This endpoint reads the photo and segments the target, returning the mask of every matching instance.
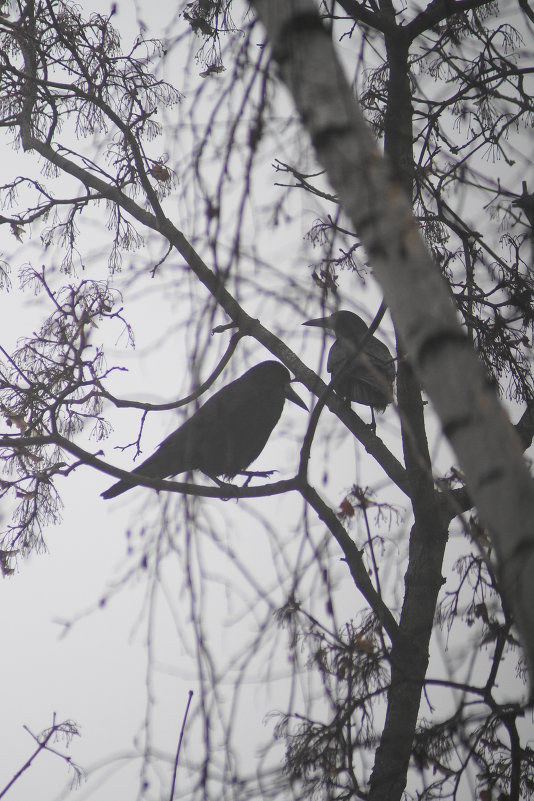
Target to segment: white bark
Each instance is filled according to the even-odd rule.
[[[413,217],[410,204],[399,185],[392,178],[386,162],[375,143],[338,62],[330,37],[320,22],[313,0],[252,0],[252,4],[265,27],[283,78],[289,90],[342,206],[360,236],[415,371],[432,402],[464,472],[468,489],[495,547],[504,592],[516,620],[529,661],[531,682],[534,687],[534,485],[524,460],[520,442],[459,323],[448,286],[430,256]]]

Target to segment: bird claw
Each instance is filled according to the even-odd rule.
[[[239,475],[245,476],[246,479],[242,486],[247,487],[253,477],[269,478],[278,471],[276,470],[269,470],[267,471],[240,471]]]

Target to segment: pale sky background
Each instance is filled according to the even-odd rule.
[[[148,490],[136,489],[116,501],[104,502],[99,496],[112,480],[87,468],[79,468],[68,480],[56,478],[65,504],[62,524],[46,530],[47,553],[35,554],[20,564],[14,577],[0,582],[0,629],[3,633],[2,688],[0,791],[28,758],[35,746],[24,725],[36,734],[56,720],[72,719],[80,725],[81,734],[67,751],[63,742],[56,745],[89,773],[89,778],[72,797],[111,801],[137,797],[141,761],[125,758],[142,749],[143,723],[147,705],[147,584],[142,575],[124,583],[140,556],[137,540],[132,554],[126,532],[148,499]],[[177,355],[183,344],[179,330],[155,354],[152,346],[160,330],[172,322],[178,300],[169,293],[166,308],[162,308],[160,293],[128,286],[127,260],[136,258],[135,254],[125,257],[125,270],[116,279],[125,292],[128,319],[134,327],[138,344],[135,351],[124,350],[124,340],[114,345],[115,332],[104,333],[113,361],[129,366],[129,374],[118,373],[113,384],[117,395],[152,401],[170,401],[190,389],[186,366],[181,372]],[[166,561],[161,581],[168,603],[156,604],[155,670],[152,675],[154,746],[173,759],[189,689],[196,689],[192,664],[184,656],[184,644],[192,640],[185,626],[181,643],[172,614],[177,608],[187,618],[185,598],[176,582],[172,559]],[[69,778],[63,761],[44,753],[5,796],[13,801],[66,799]],[[370,485],[383,480],[352,440],[336,451],[336,464],[329,464],[329,482],[324,492],[335,507],[354,481]],[[284,464],[283,477],[289,476],[299,457],[295,444],[304,435],[308,416],[288,403],[279,426],[257,464],[258,469]],[[277,706],[276,687],[249,686],[245,692],[248,713],[237,722],[243,730],[243,759],[256,759],[257,743],[269,737],[274,723],[264,717]],[[22,297],[16,288],[1,300],[0,341],[6,349],[19,337],[38,327],[42,308],[28,296]],[[211,503],[214,515],[243,526],[243,557],[250,548],[250,564],[269,584],[275,577],[267,540],[233,504]],[[137,412],[114,411],[112,417],[116,429],[102,446],[110,462],[131,467],[131,454],[112,450],[130,440],[140,417]],[[287,526],[288,540],[298,522],[301,506],[290,499],[254,500],[248,505],[280,526]],[[307,246],[302,240],[309,216],[284,241],[274,240],[261,256],[282,265],[288,253],[301,252],[304,264]],[[180,422],[179,416],[150,415],[143,441],[145,455]],[[320,334],[304,343],[297,319],[286,321],[296,347],[310,366],[315,365],[321,342]],[[388,535],[397,548],[397,561],[383,571],[394,579],[406,553],[406,522],[401,519]],[[345,578],[346,567],[336,560],[333,570],[352,616],[362,606],[360,596]],[[379,421],[379,431],[394,452],[401,455],[395,412],[391,407]],[[232,629],[217,630],[215,607],[213,637],[219,637],[222,650],[238,642],[242,633],[239,620]],[[370,281],[360,300],[371,319],[381,299]],[[114,24],[128,33],[134,31],[131,7],[121,2]],[[40,265],[39,242],[25,239],[17,256]],[[441,437],[435,436],[433,445],[444,471],[454,462]],[[311,474],[321,487],[323,448],[316,442]],[[94,239],[85,245],[91,277],[100,245],[96,226]],[[146,798],[167,797],[171,771],[162,776],[161,791],[156,784]],[[230,377],[270,355],[257,346],[247,344],[254,356]],[[150,8],[150,20],[155,32],[165,25],[160,6]],[[8,229],[0,226],[0,252],[14,252]],[[354,279],[341,279],[341,296],[355,301]],[[295,209],[309,210],[312,201],[302,194],[293,201]],[[195,743],[192,737],[181,758],[195,760]],[[262,322],[268,326],[276,315],[276,307],[266,307]],[[379,336],[391,343],[391,324],[386,320]],[[109,5],[83,2],[83,13]],[[231,379],[225,372],[213,389],[218,389]],[[448,556],[449,565],[458,551],[456,543]],[[297,390],[308,404],[308,393],[297,386]],[[317,305],[306,316],[319,316]],[[167,141],[161,150],[173,151]],[[289,667],[280,663],[281,676]],[[367,409],[358,409],[367,421]],[[192,713],[199,698],[194,695]],[[13,278],[18,261],[13,259]],[[108,235],[102,224],[101,237]]]

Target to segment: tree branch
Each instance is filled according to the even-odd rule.
[[[374,587],[367,571],[360,552],[332,510],[320,497],[316,491],[309,484],[305,483],[299,487],[300,493],[315,510],[320,519],[324,522],[335,538],[341,548],[355,584],[368,602],[393,643],[398,639],[399,627],[391,612]]]
[[[417,36],[445,20],[458,13],[464,13],[468,11],[494,2],[494,0],[434,0],[409,23],[403,29],[404,34],[409,42],[413,42]]]
[[[338,5],[341,6],[348,16],[356,22],[362,23],[377,31],[393,34],[398,30],[396,25],[392,25],[389,19],[383,14],[371,11],[362,3],[360,3],[355,0],[336,0]]]

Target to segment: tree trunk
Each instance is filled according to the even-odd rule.
[[[253,5],[265,27],[283,78],[289,88],[314,145],[344,209],[362,240],[416,375],[432,400],[444,431],[456,453],[470,493],[495,547],[504,592],[514,613],[528,655],[531,674],[534,663],[534,609],[530,577],[534,568],[534,486],[522,456],[520,443],[457,320],[451,293],[429,254],[413,218],[410,201],[390,166],[379,152],[353,98],[326,31],[311,0],[254,0]],[[436,578],[444,541],[436,508],[428,504],[426,491],[421,499],[412,536],[411,553],[417,554],[418,572],[431,565]],[[407,591],[402,616],[411,635],[419,632],[411,628],[414,618],[434,605],[435,580],[430,588],[411,575],[412,563],[406,579]],[[399,670],[400,680],[406,682],[404,655],[407,642],[393,667]],[[406,458],[410,459],[407,438],[413,434],[404,423]],[[423,466],[418,475],[430,481],[423,453]],[[419,671],[424,671],[425,654],[418,654]],[[412,499],[415,506],[420,487],[413,487]],[[417,405],[407,403],[406,410],[415,415]],[[413,450],[414,464],[422,455]]]

